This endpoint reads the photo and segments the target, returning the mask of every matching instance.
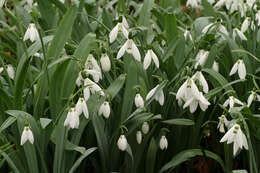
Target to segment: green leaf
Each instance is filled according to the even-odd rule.
[[[232,170],[232,173],[249,173],[245,170]]]
[[[178,71],[183,64],[185,60],[185,38],[183,37],[181,37],[179,41],[177,46],[176,47],[176,54],[174,55],[174,59],[175,65]]]
[[[3,130],[4,130],[14,123],[16,120],[16,118],[11,116],[9,116],[2,124],[0,127],[0,134],[1,134]]]
[[[179,153],[172,158],[171,161],[166,164],[161,168],[160,173],[164,172],[170,169],[172,170],[173,169],[177,166],[186,161],[187,161],[196,156],[202,156],[204,155],[202,151],[203,150],[197,149],[188,149],[190,150],[186,150]],[[223,160],[216,154],[212,152],[205,150],[205,153],[206,157],[209,157],[217,161],[221,166],[224,172],[225,172],[225,168]]]
[[[121,74],[109,87],[109,88],[106,89],[106,93],[108,93],[110,97],[111,100],[116,96],[123,86],[125,82],[126,76],[125,74]]]
[[[150,144],[147,152],[146,163],[146,173],[153,173],[154,171],[154,169],[156,165],[156,157],[157,149],[157,145],[154,138],[152,138],[150,142]]]
[[[48,28],[53,28],[53,27],[55,24],[57,19],[56,18],[56,14],[55,10],[52,5],[49,1],[50,0],[38,0],[38,7],[42,17],[48,25]]]
[[[169,119],[171,120],[166,120],[161,122],[164,123],[174,125],[181,125],[190,126],[195,124],[194,121],[193,121],[189,119]]]
[[[167,38],[166,36],[168,42],[170,42],[175,39],[178,35],[178,30],[177,26],[176,19],[175,15],[172,12],[171,14],[167,14],[165,20],[165,24],[166,34]]]
[[[40,123],[42,128],[44,129],[50,124],[52,120],[47,118],[40,118]]]
[[[143,26],[150,27],[150,23],[151,9],[152,9],[154,4],[154,0],[144,0],[144,2],[140,13],[139,14],[139,19],[138,21],[139,25]]]
[[[7,154],[1,150],[0,151],[1,155],[4,157],[7,162],[9,166],[12,170],[13,171],[15,172],[13,173],[21,173],[16,166],[16,165],[13,161],[8,155],[9,154]]]

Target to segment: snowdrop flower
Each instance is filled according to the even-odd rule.
[[[0,73],[2,73],[4,69],[3,67],[0,67]]]
[[[193,41],[192,36],[190,32],[190,29],[189,31],[188,29],[184,31],[184,36],[186,41],[188,38],[192,41]]]
[[[204,35],[209,32],[210,32],[214,29],[216,29],[217,32],[218,30],[217,34],[219,35],[220,32],[220,34],[223,38],[223,34],[226,35],[228,35],[228,31],[227,31],[226,27],[219,23],[211,23],[209,24],[203,28],[202,33]]]
[[[218,117],[219,121],[217,128],[217,130],[218,128],[221,133],[225,133],[225,130],[224,125],[227,127],[229,123],[230,122],[226,119],[225,115],[221,115],[221,117]]]
[[[76,128],[80,127],[79,126],[79,115],[75,108],[71,108],[68,112],[65,122],[64,121],[64,126],[68,126],[73,129]]]
[[[120,22],[113,28],[109,34],[109,39],[110,43],[114,42],[118,35],[118,33],[122,33],[127,40],[128,38],[128,34],[129,34],[127,30],[126,25],[128,26],[127,21],[126,23],[126,19],[125,19],[121,17],[120,17],[122,21]]]
[[[211,23],[207,25],[203,28],[202,33],[202,34],[206,34],[208,32],[213,28],[214,28],[215,23],[214,25],[214,23]]]
[[[215,3],[215,0],[209,0],[207,1],[211,4]]]
[[[31,7],[32,7],[33,1],[34,0],[26,0],[28,5]]]
[[[161,150],[165,150],[164,149],[166,150],[168,146],[168,142],[166,137],[163,135],[160,140],[160,146]]]
[[[199,80],[199,81],[201,84],[203,88],[203,92],[206,93],[208,93],[209,90],[207,82],[204,77],[201,71],[197,71],[192,77],[193,80],[197,80],[195,79]]]
[[[125,136],[126,135],[121,135],[118,140],[117,144],[118,148],[122,151],[125,151],[127,148],[128,142],[127,144],[127,140]]]
[[[256,0],[247,0],[246,2],[251,9]],[[256,7],[256,6],[255,5],[255,7]]]
[[[205,111],[207,109],[210,104],[210,102],[208,102],[208,100],[203,96],[202,92],[199,92],[199,97],[192,97],[188,100],[185,103],[183,107],[183,109],[184,109],[189,106],[190,112],[193,113],[195,112],[198,106],[199,105],[201,109],[201,110]]]
[[[214,60],[212,67],[213,70],[217,72],[219,72],[219,63],[215,61]]]
[[[259,96],[256,92],[252,91],[251,92],[251,93],[248,98],[247,102],[249,103],[247,105],[249,108],[252,103],[252,101],[256,100],[259,101],[260,101],[260,94]]]
[[[110,71],[111,67],[111,64],[110,59],[107,54],[102,54],[101,56],[100,63],[101,61],[101,66],[103,70],[103,71],[107,72]]]
[[[88,70],[93,70],[91,71],[87,71],[88,73],[92,75],[96,83],[97,81],[98,83],[99,79],[102,79],[102,72],[100,66],[99,66],[97,61],[96,60],[93,56],[92,54],[89,54],[85,63],[85,69]]]
[[[0,8],[2,8],[5,2],[5,0],[0,0]]]
[[[83,91],[84,99],[87,101],[88,100],[90,96],[90,91],[93,94],[98,93],[103,96],[105,95],[103,91],[102,90],[99,85],[98,85],[94,82],[92,81],[88,78],[87,77],[84,81],[84,85],[85,87]]]
[[[24,144],[28,139],[31,144],[35,143],[34,142],[34,137],[32,132],[29,126],[25,126],[21,136],[21,143],[19,144],[24,145]]]
[[[255,26],[253,22],[251,23],[251,27],[250,25],[251,19],[252,18],[246,17],[242,24],[241,28],[241,32],[243,32],[243,33],[247,31],[249,27],[249,25],[253,31],[255,28]]]
[[[80,116],[82,113],[83,113],[87,120],[89,118],[89,114],[87,105],[84,99],[85,98],[79,98],[78,100],[75,109],[76,107],[76,110]]]
[[[232,96],[231,96],[224,102],[223,106],[226,107],[229,105],[230,108],[233,108],[235,103],[241,105],[243,105],[243,103],[239,100],[236,98]]]
[[[237,35],[238,35],[241,40],[247,40],[246,36],[242,33],[244,32],[242,32],[238,29],[236,27],[233,31],[233,37],[234,41]]]
[[[248,149],[248,145],[246,136],[245,136],[240,127],[240,125],[236,124],[234,125],[233,126],[233,127],[229,129],[227,133],[224,135],[220,141],[221,142],[225,142],[226,140],[228,145],[229,144],[233,142],[233,155],[235,156],[239,148],[243,149],[244,147],[247,151]]]
[[[194,8],[198,8],[200,3],[201,3],[201,0],[187,0],[186,5],[186,6],[190,6]]]
[[[141,95],[138,93],[137,95],[136,93],[135,100],[135,104],[137,108],[143,108],[144,106],[144,101]]]
[[[158,101],[161,106],[164,104],[164,94],[162,88],[160,91],[159,90],[155,96],[155,100]],[[152,97],[159,86],[158,84],[156,87],[149,91],[149,92],[146,97],[146,100],[148,100]]]
[[[142,131],[145,135],[146,134],[149,132],[149,124],[146,122],[145,121],[142,125]]]
[[[93,79],[97,84],[101,78],[102,80],[102,74],[100,72],[93,69],[93,70],[86,69],[83,71],[87,74],[91,75]]]
[[[81,73],[80,71],[76,80],[76,84],[79,88],[82,84],[84,79],[83,78],[81,74]]]
[[[137,131],[136,135],[136,139],[138,144],[141,144],[142,140],[142,135],[141,131]]]
[[[209,51],[207,51],[202,49],[200,50],[199,50],[198,54],[197,54],[195,59],[196,59],[197,62],[195,64],[195,69],[197,69],[198,65],[203,66],[204,66],[209,54]]]
[[[103,115],[107,120],[109,118],[110,112],[110,107],[109,102],[105,101],[100,107],[98,114],[101,115]]]
[[[229,75],[231,76],[237,72],[238,71],[239,78],[241,79],[245,79],[246,75],[246,68],[243,60],[238,60],[233,66],[231,70]]]
[[[24,38],[23,40],[25,41],[29,39],[32,41],[30,42],[33,42],[39,40],[39,34],[36,28],[35,24],[31,23],[30,25],[29,23],[29,26],[25,33]]]
[[[152,49],[149,49],[146,54],[144,60],[144,64],[143,62],[145,71],[150,65],[152,60],[153,60],[153,61],[158,69],[159,67],[159,61],[157,55],[154,53]]]
[[[132,54],[132,55],[136,60],[140,62],[141,60],[141,56],[139,51],[137,47],[132,39],[128,39],[125,43],[120,49],[117,55],[117,59],[120,59],[125,53],[125,51],[130,54]]]
[[[13,81],[15,76],[15,71],[12,65],[10,64],[9,63],[6,67],[7,73],[9,77],[10,77]]]

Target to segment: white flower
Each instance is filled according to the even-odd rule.
[[[10,77],[13,81],[15,76],[15,71],[12,65],[10,64],[9,63],[6,67],[7,73],[9,77]]]
[[[103,91],[102,90],[99,85],[98,85],[94,82],[92,81],[88,78],[87,77],[84,81],[84,87],[85,87],[83,91],[84,98],[87,102],[88,98],[89,100],[90,92],[93,94],[98,93],[103,96],[105,95]]]
[[[260,26],[260,10],[258,10],[255,16],[255,17],[257,21],[257,25]]]
[[[243,149],[243,147],[248,150],[248,145],[246,136],[245,136],[240,127],[240,125],[236,124],[234,125],[233,126],[233,127],[229,129],[227,133],[224,135],[220,141],[221,142],[225,142],[226,140],[228,145],[229,144],[233,142],[233,155],[235,156],[239,148],[242,149]]]
[[[246,2],[251,9],[256,0],[247,0]],[[255,5],[255,7],[256,7],[256,6]]]
[[[215,0],[209,0],[207,1],[211,4],[215,3]]]
[[[101,61],[101,66],[103,70],[103,71],[107,72],[110,71],[111,67],[111,64],[110,59],[107,54],[102,54],[101,56],[100,63]]]
[[[71,108],[68,112],[65,122],[64,121],[64,126],[68,126],[73,129],[76,128],[80,127],[79,126],[79,115],[75,108]]]
[[[97,61],[96,60],[93,56],[92,54],[89,54],[86,60],[85,64],[85,68],[89,74],[91,74],[95,81],[96,82],[100,81],[98,80],[101,79],[102,79],[102,72],[100,66],[99,66]]]
[[[84,99],[85,98],[79,98],[75,107],[77,112],[78,112],[79,116],[80,115],[83,113],[87,120],[89,118],[89,114],[87,105]]]
[[[260,101],[260,94],[259,96],[256,92],[252,91],[251,92],[251,93],[248,98],[247,102],[248,102],[247,106],[250,107],[250,105],[251,105],[253,100],[257,100]]]
[[[189,30],[185,30],[184,33],[185,40],[189,39],[188,38],[192,41],[192,39],[193,41],[192,36]]]
[[[238,35],[241,40],[247,40],[246,36],[242,33],[244,32],[242,32],[238,29],[236,27],[233,31],[233,37],[234,41],[237,35]]]
[[[25,126],[21,136],[21,143],[19,144],[24,145],[24,144],[28,139],[32,145],[34,143],[34,139],[33,134],[29,126]]]
[[[0,67],[0,73],[2,73],[4,69],[3,67]]]
[[[5,2],[5,0],[0,0],[0,8],[2,8]]]
[[[79,88],[82,84],[83,82],[83,78],[80,71],[78,74],[78,76],[76,80],[76,84]]]
[[[166,137],[164,136],[162,136],[160,140],[160,146],[161,150],[165,150],[164,149],[166,150],[168,146],[168,142]]]
[[[194,8],[198,8],[200,3],[201,3],[201,0],[187,0],[186,5],[186,6],[190,6]]]
[[[132,55],[136,60],[140,62],[141,60],[141,56],[139,51],[137,47],[132,39],[128,39],[125,43],[120,49],[117,55],[117,59],[119,59],[124,55],[125,51],[130,54],[132,54]]]
[[[164,94],[162,88],[160,91],[159,90],[155,96],[155,100],[158,101],[161,106],[164,104]],[[156,87],[149,91],[149,92],[146,97],[146,100],[148,100],[152,97],[159,86],[158,84]]]
[[[30,39],[32,43],[33,42],[39,40],[39,34],[35,26],[36,25],[32,23],[30,24],[29,25],[29,26],[25,33],[24,38],[23,40],[26,41],[28,39]]]
[[[136,139],[138,144],[141,144],[142,140],[142,135],[141,131],[137,131],[136,135]]]
[[[238,71],[238,74],[240,79],[245,79],[246,75],[246,68],[243,60],[238,60],[233,66],[230,72],[230,76],[232,76],[234,74]]]
[[[61,3],[64,3],[66,1],[64,0],[60,0]]]
[[[242,24],[241,28],[241,32],[243,32],[243,33],[248,30],[248,29],[250,22],[250,18],[248,17],[246,17]]]
[[[149,124],[146,122],[145,121],[142,125],[142,131],[145,135],[146,134],[149,132]]]
[[[203,88],[203,92],[206,93],[208,93],[209,90],[207,82],[204,77],[201,71],[197,71],[192,77],[192,78],[195,82],[196,79],[199,80],[199,81],[201,84]]]
[[[199,105],[201,109],[201,110],[205,111],[208,107],[210,105],[210,101],[209,103],[208,101],[203,95],[201,91],[199,94],[199,97],[193,97],[186,101],[183,107],[183,109],[184,109],[189,106],[191,114],[192,112],[193,114],[196,110],[198,106]]]
[[[109,102],[105,101],[100,107],[98,114],[101,115],[103,115],[107,120],[109,118],[110,112],[111,111],[110,108]]]
[[[152,60],[153,60],[153,61],[158,69],[159,67],[159,61],[157,55],[154,53],[152,49],[149,49],[146,54],[144,60],[144,64],[143,62],[145,71],[150,65]]]
[[[95,82],[98,83],[101,78],[102,80],[102,74],[100,72],[93,69],[93,70],[86,69],[83,71],[87,74],[91,75]]]
[[[224,125],[227,127],[229,123],[230,122],[226,119],[225,115],[221,115],[221,117],[218,117],[219,121],[217,128],[218,128],[221,133],[225,133],[225,130]]]
[[[122,33],[127,40],[128,38],[128,33],[127,29],[126,29],[124,24],[122,23],[123,22],[119,23],[113,28],[109,34],[109,39],[110,43],[114,42],[117,37],[118,33]]]
[[[127,140],[125,136],[126,135],[121,135],[118,140],[117,144],[118,148],[122,151],[125,151],[127,148],[128,142],[127,144]]]
[[[32,7],[33,1],[34,0],[26,0],[28,5],[31,7]]]
[[[206,34],[208,32],[212,29],[215,28],[214,23],[211,23],[207,25],[203,28],[202,33],[202,34]]]
[[[196,58],[196,62],[197,61],[195,65],[195,69],[197,69],[198,65],[203,66],[204,66],[209,54],[209,51],[208,51],[201,49],[200,51],[199,49],[198,55],[197,53],[195,60]]]
[[[213,70],[217,72],[219,72],[219,63],[215,61],[214,60],[212,67]]]
[[[236,98],[232,96],[231,96],[224,102],[223,106],[226,107],[229,105],[230,108],[233,108],[235,103],[241,105],[243,105],[243,103],[239,100]]]
[[[137,108],[143,108],[144,106],[144,101],[141,95],[140,94],[136,94],[135,99],[135,104]]]

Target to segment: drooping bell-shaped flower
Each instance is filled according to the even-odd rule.
[[[240,39],[243,40],[247,40],[247,39],[243,32],[242,33],[239,29],[235,28],[233,31],[233,37],[234,41],[235,39],[238,35]]]
[[[249,103],[247,105],[249,108],[254,100],[260,101],[260,95],[258,95],[255,91],[251,91],[251,93],[248,98],[247,102]]]
[[[229,105],[230,108],[233,108],[235,103],[241,105],[243,105],[243,103],[239,100],[233,96],[231,96],[224,102],[223,106],[226,107]]]
[[[129,35],[126,25],[126,23],[128,27],[128,25],[125,18],[120,19],[123,20],[117,24],[111,31],[109,34],[109,39],[110,43],[114,42],[116,39],[118,35],[118,33],[122,33],[127,40],[128,38],[128,33]]]
[[[195,59],[196,59],[195,69],[197,69],[198,65],[203,66],[204,66],[208,57],[209,53],[210,52],[202,49],[200,50],[199,50],[198,54],[197,54]]]
[[[135,100],[135,104],[137,108],[143,108],[144,106],[144,101],[141,95],[138,93],[137,95],[136,93]]]
[[[232,129],[231,127],[225,135],[224,135],[220,141],[220,142],[224,142],[227,141],[227,144],[233,143],[233,155],[235,156],[239,148],[241,149],[246,148],[244,149],[248,150],[248,145],[246,136],[244,134],[241,129],[240,125],[236,124],[232,126]]]
[[[164,104],[164,94],[162,88],[161,90],[157,92],[155,96],[155,100],[158,101],[161,106]],[[158,84],[156,87],[149,91],[149,92],[146,97],[146,100],[149,100],[155,93],[155,92],[159,86]]]
[[[190,39],[188,40],[193,41],[192,34],[191,36],[190,29],[189,31],[188,29],[184,31],[184,36],[185,40]]]
[[[111,111],[110,108],[109,102],[105,101],[100,107],[98,114],[101,115],[102,115],[107,119],[108,119]]]
[[[6,67],[7,73],[9,77],[13,80],[14,80],[15,76],[15,71],[12,65],[10,64],[9,63]]]
[[[126,138],[125,135],[121,135],[118,140],[117,145],[118,147],[121,151],[125,151],[127,148],[128,143]]]
[[[23,40],[26,41],[28,39],[30,39],[32,43],[33,42],[39,40],[39,34],[36,28],[35,24],[31,23],[30,25],[29,23],[29,26],[25,33],[24,38]]]
[[[146,134],[148,133],[150,128],[148,123],[146,122],[145,121],[142,125],[142,131],[145,135]]]
[[[96,83],[97,82],[101,79],[102,79],[102,72],[100,67],[97,61],[92,54],[89,54],[86,60],[85,65],[85,70],[86,70],[88,74],[92,75],[92,76]]]
[[[217,72],[219,72],[219,63],[215,61],[214,60],[212,67],[213,70]]]
[[[128,39],[120,49],[117,55],[117,59],[120,59],[125,53],[126,52],[132,55],[136,60],[140,62],[141,60],[141,56],[139,51],[137,47],[132,39]]]
[[[251,22],[251,18],[250,17],[246,17],[242,24],[241,28],[241,32],[243,33],[247,31],[249,27],[249,25],[251,29],[254,30],[255,28],[255,26],[253,22]]]
[[[162,137],[161,135],[160,144],[160,149],[162,150],[166,150],[168,147],[168,143],[167,138],[163,135]]]
[[[94,69],[84,69],[84,72],[87,74],[92,76],[93,79],[97,84],[101,78],[102,80],[102,74],[98,71]]]
[[[75,107],[75,108],[79,115],[81,115],[83,113],[87,120],[89,118],[89,114],[87,105],[84,99],[85,98],[80,97],[82,98],[79,98]]]
[[[141,131],[137,131],[136,135],[136,139],[138,144],[141,144],[142,140],[142,135]]]
[[[152,59],[157,68],[159,68],[159,61],[157,56],[153,51],[152,49],[149,49],[146,54],[144,59],[144,63],[143,63],[145,71],[146,70],[146,68],[147,70],[150,65],[152,61]]]
[[[21,143],[19,144],[24,145],[24,144],[28,139],[31,144],[35,143],[34,142],[34,137],[32,132],[29,126],[25,126],[21,136]]]
[[[198,8],[200,3],[201,3],[201,0],[187,0],[186,5],[186,6],[190,6],[194,8]]]
[[[68,126],[73,129],[76,128],[80,127],[79,126],[79,115],[75,108],[70,108],[70,110],[68,112],[66,119],[64,123],[64,126]]]
[[[201,71],[197,71],[192,77],[193,80],[198,80],[201,84],[203,88],[203,92],[206,93],[208,93],[209,89],[207,82],[204,77]]]
[[[111,64],[110,59],[106,53],[104,54],[102,54],[101,57],[100,61],[102,69],[104,69],[102,70],[106,72],[110,71],[111,67]]]
[[[243,60],[238,60],[233,66],[231,70],[229,75],[231,76],[237,72],[238,71],[239,78],[241,79],[245,79],[246,75],[246,67]]]
[[[218,128],[221,133],[225,133],[225,129],[224,126],[226,126],[227,127],[229,123],[230,122],[226,119],[225,115],[221,115],[221,117],[218,117],[219,121],[217,128],[217,130]]]
[[[199,97],[197,97],[195,96],[190,98],[190,99],[186,101],[183,107],[183,109],[184,109],[189,106],[191,114],[192,112],[193,114],[196,110],[198,106],[199,105],[201,109],[201,110],[205,111],[208,107],[210,104],[210,102],[203,96],[202,92],[199,92]]]
[[[87,77],[84,81],[84,87],[85,87],[83,91],[84,97],[84,99],[87,101],[88,100],[90,96],[90,91],[92,95],[93,94],[97,93],[103,96],[105,95],[103,91],[102,90],[99,85],[92,81],[88,78]]]

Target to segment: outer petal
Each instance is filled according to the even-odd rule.
[[[245,79],[246,75],[246,68],[244,62],[243,63],[242,59],[238,65],[238,74],[240,78],[241,79]]]
[[[117,59],[120,59],[124,54],[127,48],[127,44],[129,44],[126,42],[130,41],[128,39],[120,49],[117,55]]]
[[[239,144],[238,146],[237,142],[234,142],[233,147],[233,155],[235,156],[239,148]]]
[[[150,52],[152,56],[153,61],[158,69],[159,67],[159,61],[157,55],[151,50]]]
[[[150,50],[148,50],[145,56],[143,64],[145,70],[150,66],[152,57],[151,58],[151,53],[148,51]]]
[[[141,60],[141,56],[139,51],[137,47],[133,41],[132,43],[132,50],[131,48],[132,51],[131,52],[135,59],[140,62]]]
[[[117,24],[111,31],[109,34],[109,39],[110,43],[114,42],[118,34],[118,25],[120,24]]]
[[[193,113],[195,112],[198,106],[198,101],[194,100],[195,101],[191,102],[190,107],[190,112]]]
[[[244,105],[241,101],[235,98],[234,99],[234,103],[241,104],[239,105]]]
[[[90,95],[90,91],[89,87],[85,87],[87,88],[84,88],[83,92],[84,98],[86,101],[89,99]]]
[[[110,114],[110,107],[108,102],[106,102],[104,103],[104,107],[103,116],[107,119],[108,119]]]
[[[224,103],[223,106],[226,107],[229,105],[229,100],[231,99],[227,99]]]
[[[27,130],[26,132],[26,128],[25,126],[21,136],[21,143],[19,144],[23,145],[27,140],[28,138]]]
[[[149,91],[149,92],[146,97],[146,100],[149,100],[154,94],[158,86],[158,84],[156,87]]]
[[[160,105],[163,106],[164,102],[164,95],[163,91],[161,91],[157,94],[160,94],[158,96],[158,100]]]
[[[229,75],[231,76],[231,75],[235,74],[238,69],[238,63],[236,62],[233,66],[231,70]]]
[[[247,102],[249,103],[247,105],[249,108],[254,98],[254,93],[252,92],[248,98]]]
[[[125,38],[128,39],[128,34],[129,34],[127,30],[123,25],[122,27],[122,32]]]
[[[176,99],[178,99],[178,100],[184,97],[186,91],[187,85],[187,79],[181,86],[178,90],[176,95]]]
[[[28,132],[28,138],[31,144],[35,143],[34,142],[34,139],[33,134],[31,130],[28,130],[27,134]]]

